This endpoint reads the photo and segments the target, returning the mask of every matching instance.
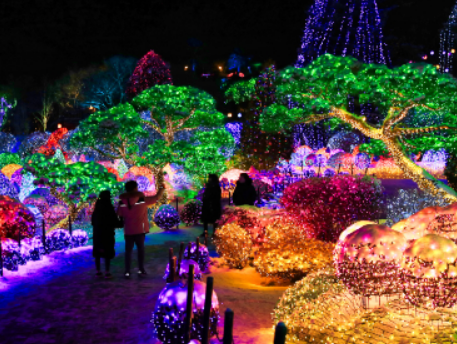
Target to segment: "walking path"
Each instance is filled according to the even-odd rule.
[[[64,344],[79,344],[102,343],[107,344],[142,343],[154,343],[150,319],[157,298],[165,283],[162,278],[167,261],[169,247],[174,247],[176,253],[180,242],[193,241],[201,232],[201,226],[168,233],[158,232],[147,235],[146,244],[146,268],[149,274],[146,278],[134,276],[129,280],[123,279],[124,244],[120,232],[116,237],[116,257],[112,264],[112,271],[115,276],[112,280],[99,279],[95,277],[91,248],[87,247],[61,252],[55,252],[39,262],[30,262],[17,273],[5,271],[6,278],[0,279],[0,344],[45,344],[49,343]],[[286,287],[264,286],[265,282],[251,267],[240,271],[213,267],[211,275],[215,278],[215,289],[221,304],[221,315],[228,306],[235,312],[235,344],[265,344],[273,342],[271,314],[276,304]],[[221,333],[223,320],[220,321]]]

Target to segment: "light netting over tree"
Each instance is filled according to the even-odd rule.
[[[457,2],[449,17],[449,19],[445,26],[441,32],[440,39],[440,71],[443,73],[453,73],[453,64],[455,52],[455,28],[457,20]]]
[[[302,67],[327,53],[340,56],[352,56],[363,62],[370,63],[390,64],[390,60],[384,40],[379,11],[376,0],[316,0],[309,10],[298,58],[295,67]]]
[[[172,84],[172,79],[169,66],[166,62],[164,62],[160,56],[151,50],[151,51],[141,58],[129,80],[126,92],[128,97],[131,99],[143,91],[150,88],[155,85],[168,84]]]

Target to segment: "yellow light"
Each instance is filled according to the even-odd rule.
[[[188,66],[186,66],[185,65],[184,70],[187,70],[188,68]]]
[[[62,128],[62,124],[58,123],[60,124],[57,125],[58,129]]]
[[[451,52],[453,55],[455,53],[455,49],[452,49]]]
[[[228,113],[227,115],[230,119],[232,117],[232,113]]]
[[[222,70],[222,66],[218,66],[219,70],[223,71]]]

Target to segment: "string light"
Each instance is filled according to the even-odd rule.
[[[320,56],[329,53],[335,55],[346,56],[351,55],[364,62],[369,63],[390,64],[390,59],[386,50],[381,23],[381,20],[376,0],[349,1],[335,0],[316,0],[309,10],[298,58],[295,67],[302,67],[316,59]]]
[[[457,21],[457,3],[453,8],[448,20],[444,27],[441,31],[440,38],[440,65],[436,67],[438,67],[441,73],[453,73],[453,68],[454,56],[451,54],[455,54],[455,38],[454,27]]]

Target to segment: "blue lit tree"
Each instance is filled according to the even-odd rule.
[[[380,16],[376,0],[316,0],[309,10],[309,15],[305,27],[301,46],[295,67],[302,67],[327,53],[343,56],[352,56],[363,62],[370,63],[390,64],[390,59],[383,38]]]
[[[457,2],[453,9],[445,26],[441,32],[440,39],[440,71],[443,73],[453,73],[453,64],[455,52],[455,32],[457,21]]]

